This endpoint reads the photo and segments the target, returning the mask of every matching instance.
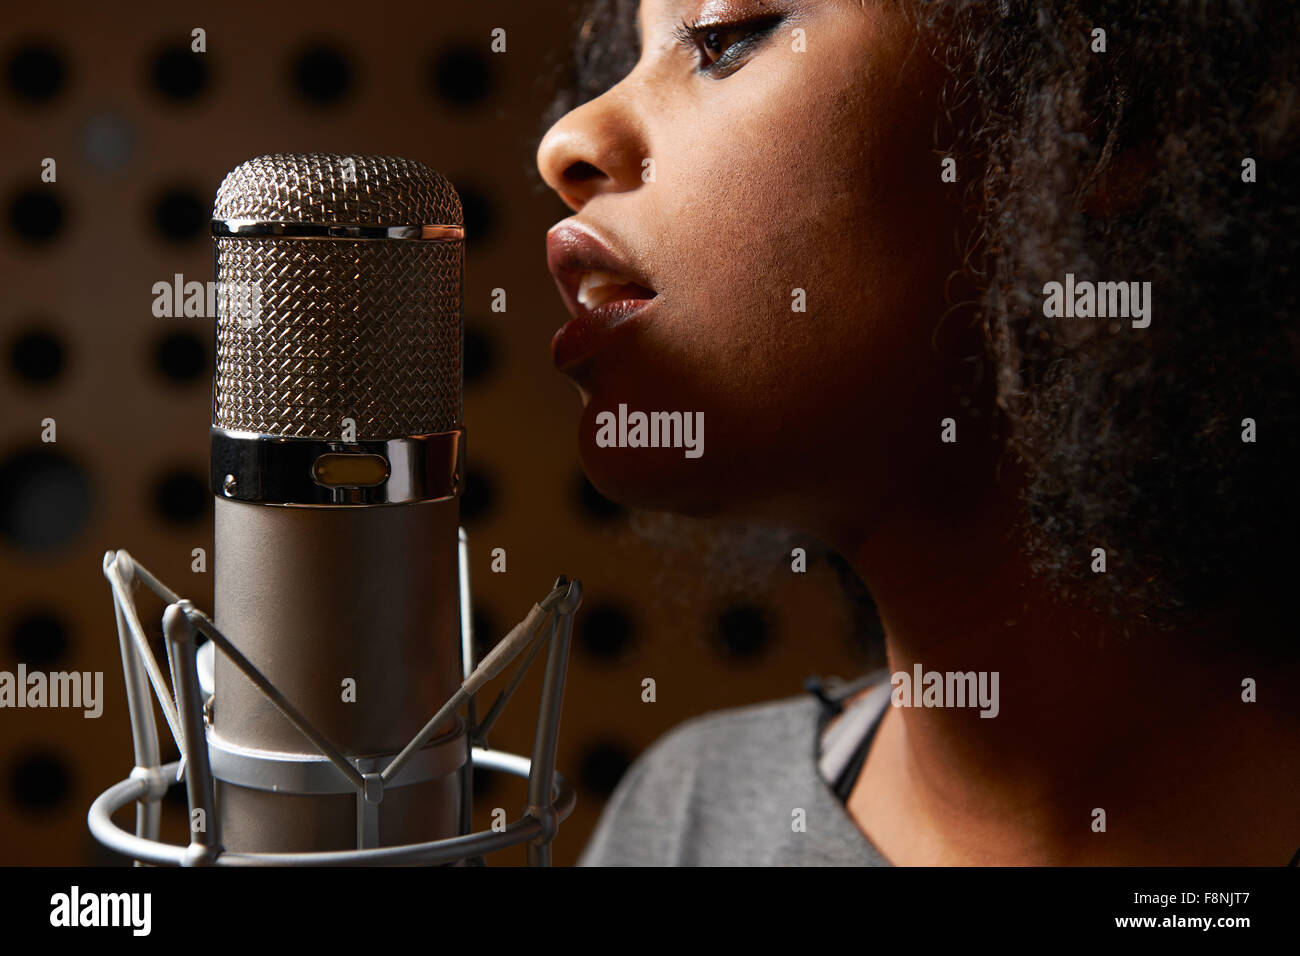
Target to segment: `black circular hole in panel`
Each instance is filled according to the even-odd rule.
[[[464,379],[466,386],[479,384],[490,378],[497,364],[497,346],[492,336],[475,324],[467,324],[465,329],[464,350]]]
[[[749,659],[759,656],[769,644],[772,638],[772,628],[769,614],[756,604],[742,603],[727,608],[719,616],[717,623],[717,634],[721,647],[728,656],[739,659]]]
[[[497,506],[498,491],[495,480],[482,469],[471,466],[467,469],[465,487],[460,499],[460,515],[462,523],[468,525],[490,517]]]
[[[634,642],[635,630],[631,615],[622,607],[611,602],[600,602],[592,605],[582,611],[574,629],[579,645],[588,656],[598,661],[614,661],[626,653]]]
[[[431,84],[438,98],[446,104],[458,108],[466,108],[480,104],[491,92],[494,86],[492,68],[488,53],[467,44],[457,44],[438,51],[433,57],[430,73]]]
[[[8,212],[10,229],[20,239],[33,244],[45,243],[57,237],[64,227],[66,216],[64,205],[50,187],[23,189],[11,199]]]
[[[617,742],[601,741],[589,745],[583,749],[579,764],[578,779],[586,789],[606,798],[610,795],[632,762],[627,748]]]
[[[9,88],[16,97],[30,103],[43,103],[55,97],[66,86],[68,71],[63,56],[54,46],[42,41],[29,40],[16,47],[9,56],[6,71]]]
[[[166,99],[180,103],[194,100],[207,88],[209,80],[209,72],[205,53],[194,52],[189,45],[176,45],[163,48],[154,55],[149,68],[149,77],[152,88]]]
[[[158,342],[154,351],[154,364],[160,374],[167,380],[178,383],[187,383],[198,379],[207,369],[207,350],[200,338],[191,332],[177,331],[167,335]]]
[[[291,67],[291,74],[294,86],[299,95],[308,102],[320,105],[331,105],[339,102],[347,96],[354,84],[354,70],[348,58],[334,46],[326,44],[313,44],[302,49],[294,57]]]
[[[182,783],[169,786],[162,799],[163,805],[184,813],[188,813],[188,795],[186,786]]]
[[[44,448],[18,452],[0,463],[0,535],[17,548],[33,551],[50,551],[68,544],[82,531],[91,513],[92,494],[90,484],[82,469],[63,454]]]
[[[498,219],[496,205],[487,192],[472,184],[461,185],[457,184],[456,189],[461,201],[466,243],[480,245],[491,241],[496,232]]]
[[[57,811],[68,801],[72,790],[72,774],[65,759],[52,752],[39,751],[26,754],[12,765],[9,772],[9,788],[12,801],[25,811],[36,813]]]
[[[472,777],[472,783],[473,801],[479,802],[490,798],[494,794],[502,788],[501,773],[477,765],[473,768]]]
[[[471,624],[474,646],[475,662],[481,662],[484,657],[504,635],[497,615],[486,606],[475,601],[472,605],[471,618]]]
[[[194,239],[207,230],[210,220],[209,206],[191,190],[184,188],[173,188],[159,195],[155,201],[152,212],[154,226],[164,239],[180,242]]]
[[[12,340],[9,351],[10,366],[16,377],[30,384],[40,385],[50,383],[57,379],[64,369],[66,361],[64,346],[54,333],[38,328],[20,333]]]
[[[204,517],[210,498],[208,483],[205,478],[188,470],[176,470],[162,476],[155,482],[153,500],[154,508],[161,517],[174,524],[189,524]]]
[[[22,612],[13,623],[10,632],[11,650],[16,660],[24,662],[33,667],[42,669],[55,664],[66,654],[69,644],[68,631],[62,619],[53,609],[37,608]]]

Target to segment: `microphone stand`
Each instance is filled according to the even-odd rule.
[[[129,777],[104,791],[89,808],[88,825],[96,840],[142,865],[447,865],[459,862],[484,866],[482,855],[525,842],[528,866],[551,866],[551,841],[577,802],[572,786],[555,769],[559,725],[574,614],[582,601],[582,583],[560,576],[549,594],[478,663],[474,662],[466,536],[460,528],[459,561],[463,679],[460,687],[400,752],[381,768],[375,758],[347,758],[286,699],[214,624],[209,616],[166,586],[122,549],[105,552],[102,569],[112,588],[136,763]],[[357,802],[357,846],[355,850],[284,853],[232,853],[222,847],[207,737],[213,706],[213,693],[202,686],[199,654],[223,653],[355,789]],[[393,847],[378,847],[378,815],[385,787],[463,704],[467,705],[469,754],[461,769],[460,835],[430,842]],[[490,749],[486,736],[544,645],[549,647],[531,759]],[[501,831],[472,832],[472,769],[474,764],[528,778],[527,808]],[[189,820],[203,820],[186,847],[160,842],[160,801],[172,783],[186,782]],[[132,592],[142,582],[165,602],[163,625],[171,682],[169,689],[141,625]],[[527,654],[480,722],[477,713],[477,691],[527,649]],[[152,688],[182,758],[162,766],[150,693]],[[138,804],[134,835],[113,824],[112,814],[134,800]],[[200,650],[195,636],[200,632],[211,640]]]

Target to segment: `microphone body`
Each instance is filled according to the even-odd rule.
[[[321,733],[348,757],[395,755],[459,687],[460,656],[456,561],[458,510],[456,500],[347,510],[277,507],[216,500],[214,622]],[[335,793],[294,794],[222,781],[220,758],[213,756],[223,846],[233,851],[274,852],[349,849],[357,845],[357,802],[352,788],[318,758],[322,787],[333,780]],[[223,654],[216,655],[213,736],[222,742],[259,750],[316,756],[303,736]],[[455,772],[464,761],[442,758],[439,774],[422,783],[386,789],[378,823],[378,846],[422,842],[458,834],[460,789]]]
[[[225,178],[214,206],[215,262],[219,290],[213,404],[211,482],[215,500],[214,623],[320,735],[368,778],[365,798],[224,654],[216,654],[209,741],[222,845],[235,852],[289,852],[397,845],[458,835],[461,827],[463,790],[459,772],[470,756],[463,720],[453,715],[392,781],[376,778],[459,686],[462,678],[457,495],[463,482],[464,433],[461,420],[463,245],[460,201],[447,180],[420,164],[391,157],[280,154],[248,161]]]

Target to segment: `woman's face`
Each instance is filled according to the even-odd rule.
[[[579,225],[602,239],[655,297],[619,324],[619,306],[600,322],[582,310],[557,339],[556,359],[584,399],[579,448],[586,473],[601,492],[630,506],[683,512],[773,518],[817,527],[867,530],[890,500],[940,464],[940,420],[962,415],[954,391],[958,365],[948,318],[937,352],[934,337],[949,304],[945,284],[958,265],[957,184],[944,182],[935,140],[941,74],[900,3],[886,0],[642,0],[639,12],[640,58],[632,72],[603,95],[572,111],[551,128],[538,149],[539,172],[575,214],[551,232]],[[626,411],[703,413],[703,453],[689,458],[683,448],[601,447],[599,414]],[[729,23],[689,48],[674,33],[684,21]]]

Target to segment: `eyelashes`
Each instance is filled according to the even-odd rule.
[[[700,55],[708,61],[696,68],[699,73],[717,78],[733,73],[742,66],[747,55],[761,44],[785,17],[776,15],[735,22],[683,22],[674,29],[673,36],[692,56]]]

